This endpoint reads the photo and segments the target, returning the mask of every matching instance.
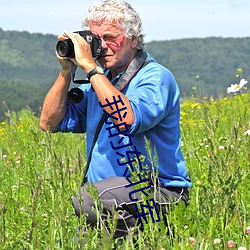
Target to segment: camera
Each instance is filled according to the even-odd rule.
[[[73,32],[80,34],[87,42],[90,46],[91,48],[92,56],[97,58],[100,54],[102,50],[102,44],[101,39],[94,35],[91,31],[87,30],[83,30],[85,31],[79,31]],[[71,39],[67,39],[58,41],[56,46],[56,50],[59,56],[64,57],[70,58],[74,58],[75,57],[74,46],[73,41],[72,43]]]

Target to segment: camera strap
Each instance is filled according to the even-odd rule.
[[[146,61],[146,56],[143,51],[144,50],[139,50],[136,56],[131,62],[116,84],[115,86],[118,90],[122,92],[128,85],[132,79],[140,69],[147,65],[150,61]],[[89,167],[90,162],[92,157],[92,153],[102,127],[107,116],[107,114],[103,113],[101,118],[98,124],[92,144],[88,158],[84,172],[83,178],[81,186],[83,186],[87,181],[87,174]]]

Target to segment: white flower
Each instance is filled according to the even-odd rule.
[[[246,79],[241,79],[240,83],[238,84],[231,84],[231,86],[227,88],[227,93],[233,93],[237,92],[243,88],[246,84],[248,81],[244,80]]]
[[[24,207],[21,207],[20,209],[20,213],[23,214],[25,210]]]
[[[237,249],[240,250],[247,250],[246,247],[241,246]]]
[[[246,136],[250,136],[250,130],[248,130],[244,132],[245,137]]]
[[[215,239],[214,240],[214,244],[220,244],[221,242],[222,241],[218,238],[217,238]]]

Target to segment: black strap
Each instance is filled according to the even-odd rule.
[[[146,56],[143,50],[139,50],[136,56],[131,62],[126,70],[122,75],[116,84],[115,87],[122,92],[130,82],[137,72],[148,63],[146,60]]]
[[[118,90],[122,92],[130,82],[135,75],[142,67],[146,66],[149,62],[150,61],[146,61],[146,57],[143,51],[144,50],[139,50],[136,57],[132,60],[125,72],[122,75],[118,81],[115,86]],[[91,148],[86,165],[84,172],[84,174],[81,186],[83,186],[87,181],[87,174],[92,156],[92,153],[96,142],[107,115],[106,113],[103,113],[101,118],[98,124],[92,144]]]
[[[105,113],[103,113],[101,118],[98,124],[92,144],[89,155],[87,162],[85,167],[84,174],[81,186],[83,186],[87,181],[87,174],[89,167],[92,156],[92,154],[95,144],[97,140],[102,127],[106,118],[107,114]]]

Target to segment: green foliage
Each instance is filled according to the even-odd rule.
[[[52,35],[32,34],[26,32],[4,31],[0,28],[0,108],[0,121],[2,121],[4,117],[4,113],[9,109],[13,111],[18,111],[23,108],[28,107],[38,114],[47,91],[53,84],[57,76],[60,67],[55,55],[55,45],[57,41],[56,37]]]
[[[146,44],[146,49],[149,53],[154,58],[172,71],[177,81],[184,99],[189,97],[194,94],[200,97],[205,96],[217,98],[217,97],[224,96],[226,87],[239,82],[235,76],[238,68],[243,68],[242,78],[250,79],[249,64],[250,66],[250,38],[211,38],[195,39],[185,39],[165,41],[154,41]],[[52,85],[57,77],[60,67],[55,55],[55,49],[57,37],[53,35],[31,34],[27,32],[6,31],[0,30],[0,85],[3,90],[7,84],[11,85],[6,90],[7,95],[1,95],[1,100],[13,108],[12,111],[17,111],[27,106],[31,106],[33,111],[37,111],[41,107],[45,94]],[[24,99],[27,95],[27,89],[22,85],[27,85],[34,93],[28,97],[32,100],[27,103],[29,99]],[[16,84],[17,82],[20,87],[18,91],[19,95],[15,95]],[[16,105],[14,107],[10,102],[15,98]],[[2,106],[2,113],[4,108]]]
[[[3,121],[5,119],[6,115],[9,111],[10,110],[15,111],[19,111],[21,106],[22,107],[27,107],[33,111],[37,115],[39,115],[42,104],[44,99],[45,93],[45,91],[40,90],[39,87],[28,82],[26,82],[26,83],[22,81],[18,82],[8,82],[4,80],[0,80],[0,121]],[[39,95],[36,93],[40,93]]]
[[[192,88],[198,84],[200,85],[201,96],[210,96],[217,97],[221,95],[225,95],[225,88],[233,83],[237,83],[235,76],[238,68],[242,68],[248,71],[243,73],[245,78],[249,78],[250,74],[248,70],[250,63],[250,38],[212,38],[196,39],[185,39],[166,41],[156,41],[146,44],[146,50],[162,64],[171,70],[175,76],[183,95],[189,96],[193,93]]]
[[[38,86],[44,90],[49,88],[57,76],[58,71],[60,67],[55,56],[55,47],[57,40],[56,36],[51,35],[31,34],[27,32],[6,31],[0,30],[0,78],[8,81],[29,82],[36,86]]]
[[[68,245],[73,238],[75,231],[76,220],[71,207],[71,196],[78,189],[83,169],[84,153],[85,142],[81,135],[63,136],[53,135],[41,132],[38,127],[38,119],[28,110],[24,110],[17,114],[12,113],[6,122],[2,122],[0,132],[0,157],[1,161],[0,166],[1,171],[0,182],[0,249],[69,249],[64,246],[65,242],[60,240],[66,237],[70,237]]]
[[[112,249],[115,245],[117,249],[129,250],[136,249],[176,250],[187,249],[227,249],[228,240],[234,240],[236,250],[240,245],[250,249],[250,235],[246,233],[246,229],[250,224],[250,181],[250,129],[249,94],[243,94],[217,100],[211,99],[198,100],[194,98],[186,100],[181,106],[181,120],[183,144],[182,148],[193,183],[193,187],[190,192],[190,204],[186,207],[181,203],[170,210],[167,216],[167,227],[163,222],[163,216],[160,222],[153,223],[149,218],[149,224],[144,224],[144,230],[136,234],[136,227],[126,240],[122,239],[113,240],[99,221],[100,229],[89,229],[84,235],[87,239],[86,249]],[[87,225],[84,215],[79,221],[75,216],[71,202],[71,197],[76,194],[80,184],[85,163],[85,141],[83,136],[78,134],[56,134],[44,133],[39,130],[38,119],[30,110],[25,109],[20,112],[9,113],[6,120],[0,124],[0,249],[80,249],[78,241],[83,236],[75,229]],[[114,219],[107,221],[112,233],[116,227],[117,219],[117,214]],[[96,198],[95,212],[100,213],[101,205]],[[214,239],[219,239],[216,245]],[[92,195],[96,195],[93,188]]]

